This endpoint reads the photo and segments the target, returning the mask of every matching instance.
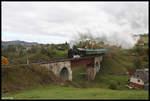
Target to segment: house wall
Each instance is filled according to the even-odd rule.
[[[141,85],[144,85],[144,82],[140,79],[136,79],[138,78],[131,77],[130,79],[130,83],[131,82]],[[137,81],[140,80],[140,82]]]
[[[144,88],[144,85],[140,85],[136,83],[131,82],[130,85],[132,87],[137,88],[135,89],[140,89]]]

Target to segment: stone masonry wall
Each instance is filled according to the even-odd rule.
[[[61,71],[64,67],[67,68],[67,69],[69,73],[69,77],[68,77],[71,82],[72,80],[72,74],[71,65],[70,61],[65,61],[63,62],[58,62],[45,64],[41,64],[41,66],[45,67],[50,71],[51,71],[58,77],[60,77],[60,73]]]

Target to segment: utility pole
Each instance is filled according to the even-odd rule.
[[[29,64],[28,54],[27,53],[28,49],[26,49],[27,60],[27,64]]]
[[[27,57],[27,64],[29,64],[28,54]]]

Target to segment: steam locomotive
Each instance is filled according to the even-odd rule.
[[[68,52],[68,58],[75,58],[89,56],[97,55],[104,54],[106,50],[107,49],[93,49],[79,48],[72,48],[74,49],[69,49]]]

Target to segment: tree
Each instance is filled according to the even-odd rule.
[[[140,58],[136,58],[134,62],[134,64],[136,67],[136,68],[140,69],[142,66],[142,60],[141,62]]]
[[[23,57],[25,54],[26,53],[22,50],[20,50],[19,55],[21,57]]]
[[[10,52],[16,52],[16,46],[14,45],[8,45],[7,49],[9,53]]]
[[[8,64],[8,59],[3,56],[2,55],[1,63],[4,64]]]
[[[28,53],[36,53],[38,49],[36,46],[32,46],[30,50],[28,50]]]
[[[46,51],[46,52],[49,57],[56,56],[56,49],[53,47],[48,47]]]
[[[47,55],[47,50],[43,47],[42,46],[40,53],[43,54]]]

